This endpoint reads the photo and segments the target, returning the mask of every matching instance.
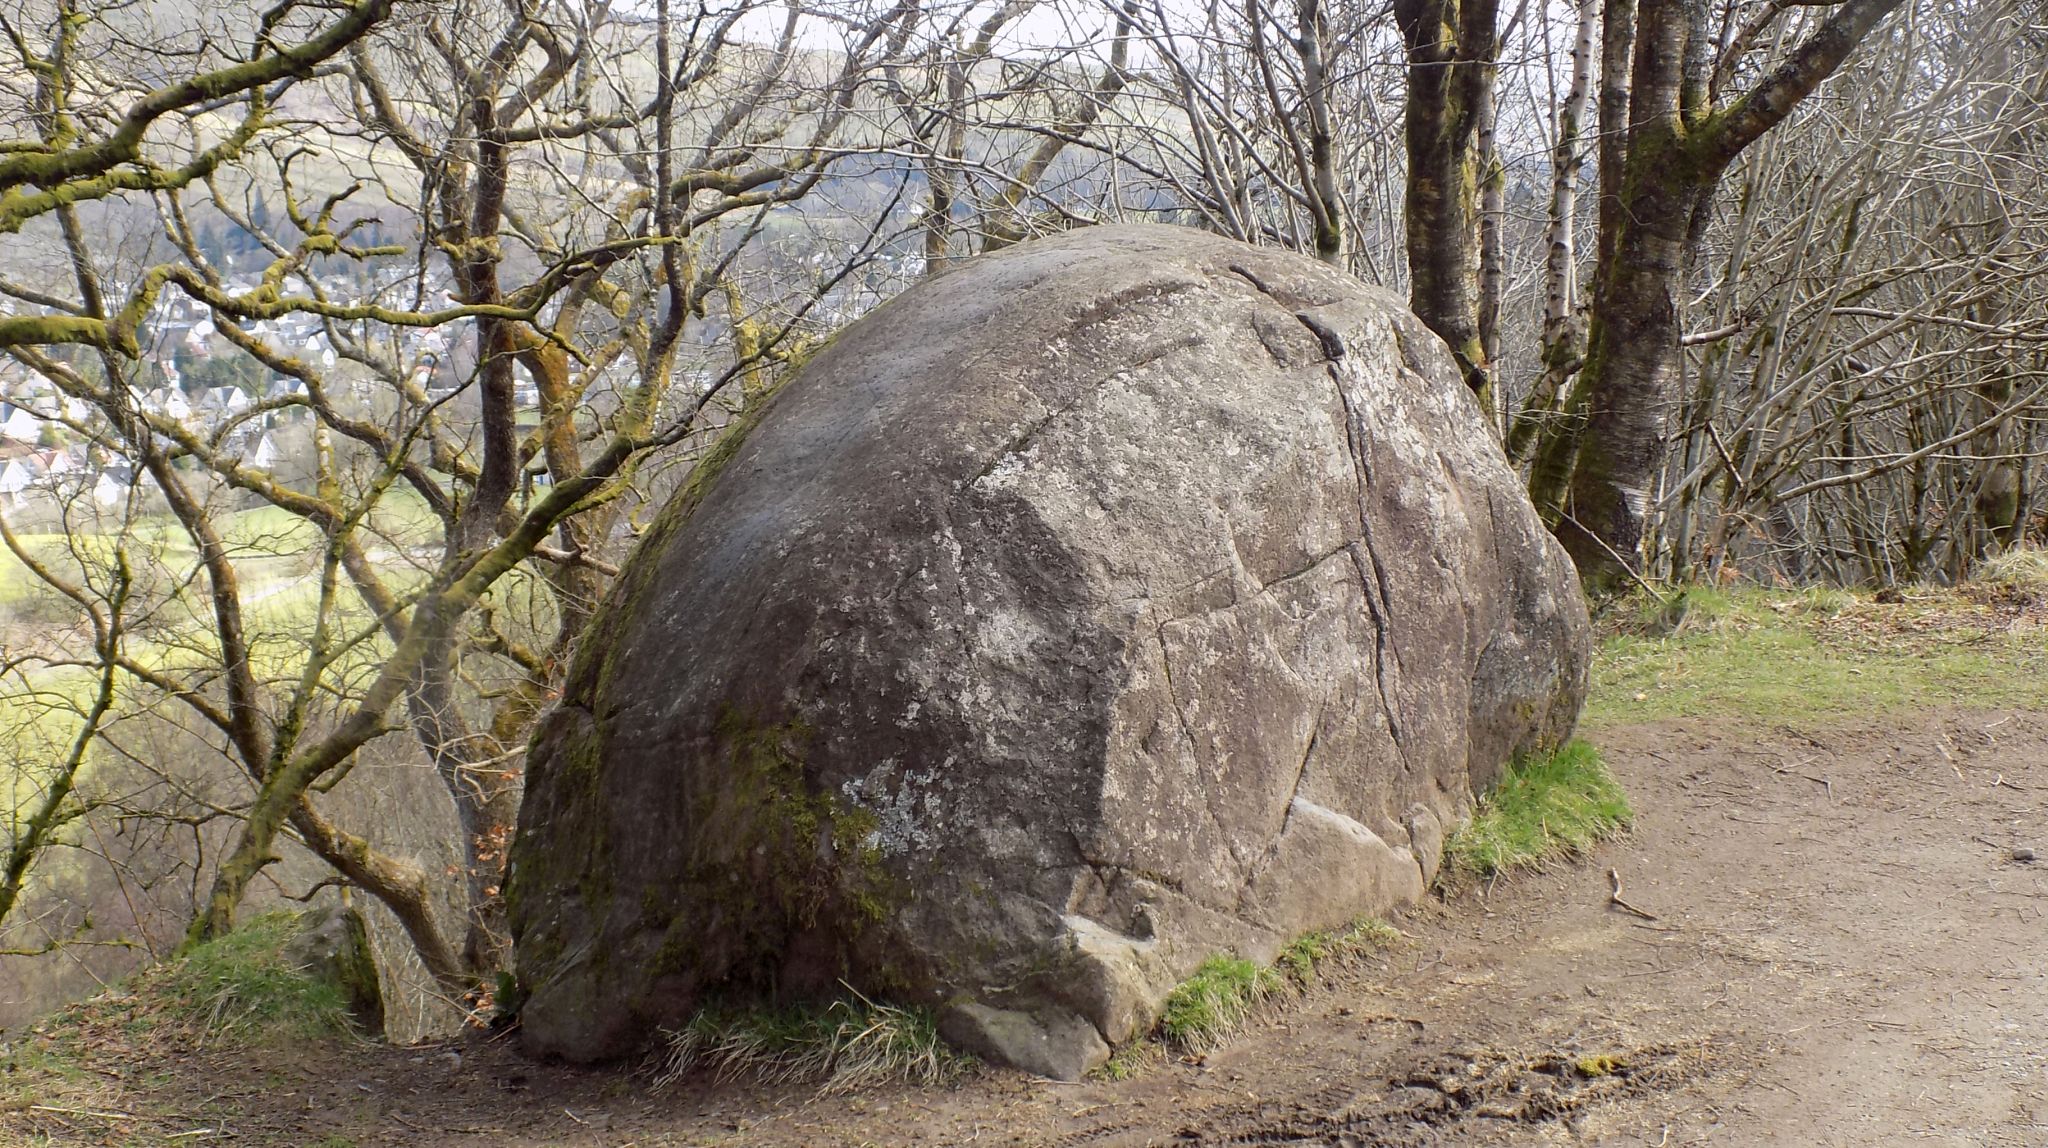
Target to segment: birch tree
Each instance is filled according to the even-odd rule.
[[[1774,1],[1755,11],[1730,7],[1716,38],[1711,6],[1701,0],[1608,0],[1604,14],[1602,61],[1599,250],[1585,361],[1564,403],[1564,416],[1536,454],[1530,485],[1533,498],[1591,584],[1610,585],[1639,564],[1646,520],[1664,459],[1666,420],[1677,394],[1680,361],[1679,294],[1699,227],[1729,165],[1841,67],[1861,40],[1896,8],[1902,0],[1849,0],[1833,5],[1739,95],[1732,90],[1758,44],[1806,7]]]

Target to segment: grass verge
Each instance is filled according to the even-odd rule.
[[[930,1012],[877,1003],[857,993],[822,1005],[737,1009],[706,1009],[680,1029],[667,1034],[668,1049],[655,1081],[663,1088],[693,1071],[706,1068],[722,1078],[751,1074],[769,1083],[815,1082],[823,1093],[838,1093],[895,1081],[936,1085],[954,1081],[972,1060],[942,1043]]]
[[[1474,817],[1451,832],[1445,844],[1445,874],[1453,879],[1464,875],[1485,879],[1514,870],[1539,866],[1549,860],[1577,856],[1599,841],[1626,828],[1633,815],[1625,794],[1608,770],[1597,749],[1583,741],[1574,741],[1552,754],[1514,764],[1481,800]]]
[[[179,959],[148,968],[98,996],[60,1010],[15,1033],[0,1046],[0,1110],[17,1111],[39,1103],[78,1113],[138,1103],[134,1093],[115,1101],[107,1098],[108,1077],[146,1086],[161,1066],[203,1049],[249,1050],[257,1061],[267,1052],[300,1048],[314,1041],[354,1032],[342,988],[303,973],[284,952],[298,931],[298,912],[282,911],[261,915]]]
[[[1271,966],[1235,956],[1212,956],[1167,996],[1156,1032],[1161,1040],[1197,1053],[1214,1049],[1249,1020],[1263,1002],[1277,994],[1305,991],[1325,976],[1331,964],[1383,949],[1399,935],[1391,926],[1375,919],[1362,919],[1343,929],[1311,932],[1286,945]],[[1150,1057],[1145,1042],[1132,1042],[1104,1067],[1103,1074],[1115,1080],[1132,1074]]]
[[[305,974],[284,952],[298,930],[299,913],[281,910],[250,919],[226,935],[198,947],[184,957],[143,972],[133,980],[126,1000],[138,1009],[130,1022],[174,1026],[203,1037],[210,1043],[226,1042],[259,1045],[349,1032],[348,1004],[341,987]]]
[[[1859,591],[1692,587],[1663,601],[1616,607],[1603,618],[1592,689],[1580,727],[1585,730],[1677,718],[1711,718],[1756,724],[1839,719],[1851,715],[1958,704],[1979,707],[2048,707],[2048,572],[2039,551],[2016,551],[1986,564],[1974,581],[1959,588],[1907,588],[1876,595]]]

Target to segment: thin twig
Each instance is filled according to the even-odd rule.
[[[1640,908],[1623,899],[1622,894],[1622,880],[1617,869],[1609,869],[1612,888],[1610,896],[1610,904],[1621,908],[1646,920],[1655,921],[1660,919],[1657,915]]]
[[[143,1118],[133,1114],[38,1104],[29,1105],[30,1110],[70,1115],[86,1116],[103,1119],[136,1120]]]

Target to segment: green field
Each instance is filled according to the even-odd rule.
[[[37,800],[81,727],[97,686],[91,635],[79,606],[50,588],[12,550],[0,549],[0,637],[11,651],[37,654],[0,674],[0,738],[10,750],[0,807],[19,812]],[[102,598],[116,554],[125,552],[135,588],[124,614],[124,651],[142,666],[161,671],[203,670],[220,662],[217,634],[196,547],[183,529],[166,514],[111,525],[106,532],[16,531],[16,540],[38,565]],[[319,617],[321,533],[303,518],[269,506],[223,515],[218,527],[232,554],[253,663],[275,692],[289,690],[301,673]],[[420,568],[438,554],[439,524],[418,498],[393,493],[372,517],[365,544],[394,592],[402,594],[424,580]],[[375,669],[388,654],[388,643],[344,577],[338,587],[329,627],[337,637],[371,636],[339,658],[329,680],[343,682]],[[112,720],[163,704],[151,688],[126,678]]]

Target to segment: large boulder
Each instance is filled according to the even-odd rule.
[[[1544,531],[1441,343],[1392,297],[1304,258],[1172,227],[1093,227],[986,256],[910,290],[841,334],[702,463],[654,524],[618,580],[533,744],[509,887],[529,1049],[580,1060],[624,1055],[724,995],[832,993],[840,983],[941,1009],[942,1031],[961,1044],[1036,1071],[1072,1077],[1151,1024],[1171,986],[1215,953],[1269,958],[1292,937],[1419,898],[1434,876],[1443,834],[1510,759],[1566,738],[1586,690],[1590,629],[1572,565]]]

